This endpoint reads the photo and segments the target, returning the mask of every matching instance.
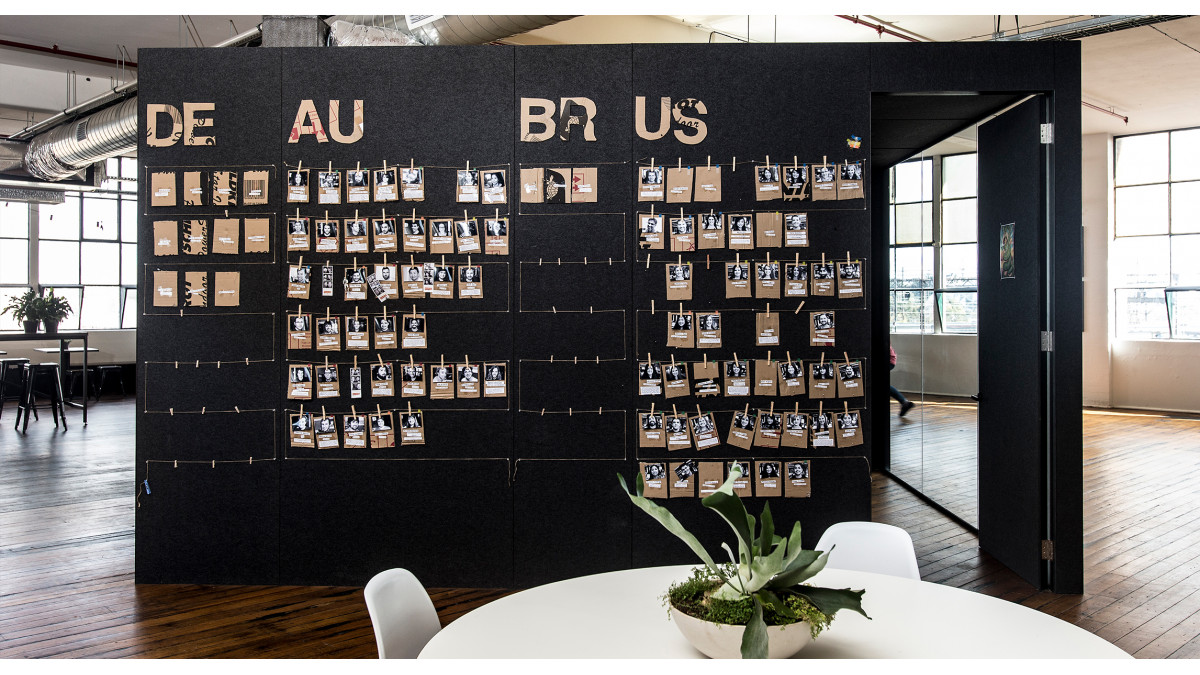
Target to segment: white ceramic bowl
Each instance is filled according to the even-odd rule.
[[[670,611],[671,619],[691,645],[710,658],[719,659],[741,659],[740,649],[745,627],[713,623],[692,617],[672,607]],[[808,644],[812,639],[809,625],[804,620],[787,626],[768,626],[768,658],[775,659],[791,658]]]

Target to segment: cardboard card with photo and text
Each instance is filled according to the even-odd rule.
[[[288,364],[288,380],[289,384],[287,398],[291,400],[311,400],[314,394],[313,371],[311,362],[303,364]]]
[[[726,469],[727,475],[732,475],[736,466],[740,474],[732,483],[733,493],[739,497],[746,498],[753,496],[753,475],[751,472],[751,462],[747,460],[735,460],[726,462]]]
[[[424,413],[420,410],[411,409],[399,412],[401,435],[401,445],[425,445],[424,420]]]
[[[811,469],[809,460],[786,460],[784,464],[785,475],[783,479],[785,498],[806,498],[811,497]]]
[[[379,414],[373,414],[369,415],[370,433],[370,444],[372,449],[383,449],[395,447],[395,441],[393,421],[393,416],[390,411],[386,411]]]
[[[489,255],[509,255],[509,218],[484,218],[484,254]]]
[[[759,460],[754,463],[755,495],[759,497],[777,497],[782,496],[782,462],[770,460]]]
[[[298,413],[289,415],[290,423],[290,445],[293,447],[305,447],[310,448],[314,447],[313,415],[310,413]]]
[[[778,365],[774,360],[762,359],[754,359],[753,364],[753,395],[758,396],[777,396],[777,381],[779,370]]]
[[[212,254],[235,255],[239,253],[240,233],[240,218],[219,218],[213,220],[213,233],[211,249]]]
[[[754,174],[755,178],[755,195],[756,201],[761,201],[781,199],[783,194],[780,168],[778,164],[766,164],[755,166]]]
[[[286,198],[286,202],[291,203],[308,203],[310,199],[309,185],[310,171],[306,169],[288,169],[286,175],[287,183]]]
[[[738,411],[733,414],[726,439],[728,445],[747,450],[751,448],[754,436],[754,430],[756,426],[754,414],[747,411]]]
[[[175,307],[179,305],[178,279],[178,272],[173,270],[155,270],[152,276],[154,289],[152,305],[156,307]]]
[[[663,369],[664,391],[664,397],[668,399],[680,397],[687,397],[690,393],[690,385],[688,375],[687,364],[683,362],[672,362],[665,365]]]
[[[184,287],[183,291],[184,305],[190,307],[204,307],[208,306],[208,275],[207,271],[186,271],[184,274]]]
[[[809,422],[807,413],[795,411],[784,413],[784,420],[785,426],[780,441],[781,447],[798,448],[808,448]]]
[[[308,251],[311,247],[310,229],[311,225],[309,218],[305,217],[289,217],[287,221],[288,225],[287,251]]]
[[[669,483],[669,498],[696,498],[696,485],[698,477],[698,465],[695,460],[690,459],[680,462],[670,462],[668,466],[671,473],[668,477]]]
[[[153,221],[154,251],[154,256],[168,256],[179,255],[179,226],[178,221],[171,220]]]
[[[666,203],[687,203],[692,201],[693,173],[692,167],[678,167],[666,169]]]
[[[720,202],[722,197],[721,166],[696,167],[694,171],[694,187],[693,201],[700,202]]]
[[[260,205],[265,205],[269,203],[269,193],[270,171],[264,170],[253,170],[243,172],[242,179],[242,204],[247,206]]]
[[[810,312],[810,345],[815,346],[831,346],[835,344],[836,336],[836,316],[833,310]]]
[[[677,262],[665,264],[666,282],[666,297],[668,301],[692,300],[692,277],[693,267],[692,263]]]
[[[697,216],[697,228],[696,233],[697,249],[721,249],[725,247],[725,219],[724,214],[710,211],[706,213],[702,213]]]
[[[728,248],[734,250],[748,250],[754,248],[754,222],[752,213],[729,214],[726,218],[728,226]]]
[[[808,379],[808,396],[812,399],[831,399],[837,397],[836,370],[836,364],[831,361],[813,361],[808,364],[809,368]]]
[[[666,448],[666,439],[664,427],[664,414],[660,411],[638,413],[639,431],[639,448]]]
[[[639,467],[643,480],[643,497],[650,498],[667,498],[669,493],[668,482],[669,482],[666,462],[640,462]]]
[[[638,186],[638,202],[653,202],[664,201],[665,195],[664,179],[665,178],[663,166],[641,166],[637,168]]]
[[[755,242],[756,248],[774,248],[781,247],[783,243],[783,221],[781,212],[775,211],[771,212],[759,212],[755,214],[755,234],[756,238]]]
[[[837,448],[844,448],[858,446],[863,444],[860,412],[856,410],[848,410],[835,414],[836,428],[834,432]]]

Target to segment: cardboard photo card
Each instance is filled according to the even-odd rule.
[[[452,218],[435,218],[430,220],[429,227],[429,252],[436,254],[453,254],[455,250],[454,237],[456,229]]]
[[[484,218],[484,253],[488,255],[509,255],[509,245],[508,218]]]
[[[349,253],[366,253],[370,251],[369,240],[369,228],[368,219],[364,218],[348,218],[343,221],[345,235],[344,240],[344,252]]]
[[[425,316],[422,312],[421,314],[407,314],[402,317],[402,322],[403,330],[401,342],[401,349],[427,348],[427,329]]]
[[[721,369],[718,361],[709,362],[706,360],[700,363],[692,363],[693,395],[700,397],[720,395],[721,391]]]
[[[720,445],[720,440],[712,413],[699,413],[688,418],[693,443],[696,451],[701,451]]]
[[[337,398],[340,394],[340,390],[339,373],[337,364],[330,364],[327,360],[325,364],[316,366],[316,396],[318,399],[323,398]]]
[[[810,465],[810,460],[784,461],[786,474],[783,493],[784,498],[811,498]]]
[[[150,206],[155,207],[173,207],[177,205],[176,173],[172,171],[158,172],[153,170],[150,174]]]
[[[835,294],[835,278],[836,274],[834,261],[826,262],[812,262],[811,279],[811,296],[833,297]]]
[[[371,321],[374,337],[373,348],[377,350],[397,348],[398,344],[397,340],[396,323],[395,317],[391,315],[385,314],[384,315],[372,317]]]
[[[831,433],[833,425],[832,413],[820,411],[810,417],[810,443],[811,447],[835,447],[835,440]]]
[[[392,363],[380,361],[370,365],[371,397],[395,397],[394,375]]]
[[[453,399],[455,395],[455,372],[453,366],[448,366],[444,363],[430,366],[430,373],[431,385],[430,396],[434,399]]]
[[[789,192],[796,196],[803,196],[803,191],[809,179],[808,170],[808,164],[803,164],[793,163],[793,165],[785,165],[783,168],[783,187]]]
[[[798,448],[808,448],[808,414],[796,411],[785,413],[785,427],[779,443],[781,447]]]
[[[594,167],[586,167],[582,168],[576,167],[571,171],[571,187],[569,199],[571,203],[593,203],[598,201],[598,170]]]
[[[835,414],[837,426],[836,437],[836,447],[844,448],[863,445],[862,431],[860,427],[861,422],[859,410],[848,410],[844,412]]]
[[[348,369],[349,394],[351,399],[361,399],[363,396],[363,375],[361,367],[352,367]]]
[[[372,267],[372,275],[380,286],[384,293],[386,298],[400,298],[399,281],[399,265],[388,263],[390,264],[374,264]]]
[[[816,201],[837,199],[836,182],[836,165],[832,164],[816,164],[812,166],[812,199]]]
[[[318,186],[317,190],[318,198],[318,204],[331,205],[336,205],[341,203],[341,170],[317,170],[318,182]]]
[[[782,497],[782,462],[772,460],[760,460],[755,462],[754,471],[755,481],[754,492],[757,497]]]
[[[831,361],[823,361],[809,362],[808,395],[810,399],[832,399],[837,397],[837,383],[835,377],[836,365]]]
[[[795,297],[808,297],[808,287],[809,267],[808,263],[794,262],[785,263],[784,268],[784,297],[788,298]]]
[[[184,305],[190,307],[204,307],[208,306],[208,275],[207,271],[186,271],[184,274],[184,286],[183,291]]]
[[[425,438],[423,426],[423,414],[421,410],[410,410],[400,413],[401,433],[401,445],[425,445]]]
[[[289,415],[290,421],[290,445],[293,447],[306,447],[310,448],[314,447],[313,426],[313,417],[311,413],[298,413]]]
[[[371,348],[369,327],[371,322],[368,317],[362,316],[346,316],[345,321],[346,350],[367,350]]]
[[[778,366],[779,372],[778,386],[780,396],[794,396],[801,395],[806,392],[805,381],[805,375],[802,362],[798,360],[794,361],[786,360],[780,362]]]
[[[458,253],[478,253],[482,251],[478,226],[478,221],[474,218],[455,221],[455,236]]]
[[[862,297],[863,293],[862,278],[862,262],[856,261],[837,262],[837,294],[838,298]]]
[[[725,239],[724,214],[711,211],[707,213],[698,214],[699,226],[697,230],[697,249],[720,249],[725,247]]]
[[[404,265],[400,267],[402,297],[406,298],[425,298],[425,293],[424,286],[423,265],[419,264],[412,265]]]
[[[732,474],[736,466],[739,470],[740,476],[734,479],[732,485],[733,493],[739,497],[747,498],[753,496],[752,491],[752,485],[754,478],[751,469],[751,463],[747,460],[734,460],[726,463],[726,467],[727,475]]]
[[[542,180],[540,185],[541,195],[541,203],[556,204],[570,204],[572,195],[569,188],[570,172],[565,169],[559,169],[543,168],[541,172]]]
[[[289,169],[287,172],[287,184],[286,203],[308,203],[310,199],[309,186],[309,175],[310,171],[307,169]]]
[[[667,312],[667,347],[694,348],[695,342],[694,317],[691,311],[685,312]]]
[[[692,263],[676,262],[678,263],[669,263],[665,266],[666,280],[666,298],[670,301],[692,300]]]
[[[543,199],[542,185],[544,178],[543,169],[539,168],[520,168],[519,199],[520,203],[542,203]]]
[[[287,398],[293,400],[309,400],[313,398],[313,384],[312,363],[307,363],[303,364],[288,364],[289,380],[289,384]]]
[[[667,464],[670,471],[668,495],[669,498],[695,498],[698,473],[698,466],[695,460],[688,459],[682,462],[671,462]]]
[[[668,451],[676,451],[692,448],[691,434],[689,430],[688,419],[685,414],[667,414],[664,421],[665,426],[666,446]]]
[[[310,230],[310,223],[308,217],[289,217],[287,221],[288,223],[288,236],[287,251],[307,251],[311,249]]]
[[[779,448],[783,424],[783,413],[758,410],[758,423],[753,443],[756,447]]]
[[[482,265],[460,265],[457,267],[458,287],[458,297],[465,299],[483,299],[484,295],[483,288]]]
[[[461,203],[478,203],[480,200],[480,189],[478,171],[469,169],[459,169],[456,173],[456,202]]]
[[[233,307],[240,306],[240,272],[228,272],[218,271],[214,273],[213,292],[215,296],[214,307]]]
[[[324,318],[317,317],[316,322],[316,330],[317,344],[316,349],[319,351],[341,351],[341,335],[340,318],[332,316],[328,316]]]
[[[638,213],[639,248],[643,249],[660,250],[664,249],[664,216],[660,213]]]
[[[725,396],[749,396],[751,392],[749,364],[749,360],[731,360],[724,363]]]
[[[699,497],[703,498],[711,495],[717,491],[723,483],[725,476],[724,471],[725,467],[722,461],[705,461],[698,463],[697,475],[698,473]]]
[[[349,301],[359,301],[367,299],[367,271],[366,267],[351,267],[346,268],[343,280],[344,300]]]
[[[371,171],[359,169],[346,170],[346,203],[350,204],[359,203],[369,203],[371,199]]]
[[[672,363],[665,365],[663,370],[664,386],[664,395],[666,399],[689,396],[690,392],[690,386],[687,368],[687,364],[682,362],[677,363],[672,360]]]
[[[153,273],[153,281],[154,289],[152,305],[156,307],[178,307],[178,271],[156,270]]]
[[[396,227],[396,219],[391,217],[371,219],[372,247],[375,252],[396,252],[398,249]],[[421,250],[424,251],[423,240],[423,229]]]
[[[638,202],[653,202],[664,201],[665,196],[664,181],[664,171],[662,166],[639,166],[638,171]]]
[[[238,254],[239,250],[241,222],[239,218],[218,218],[213,220],[213,228],[211,250],[212,254],[234,255]]]
[[[185,206],[199,206],[204,205],[206,192],[205,187],[205,183],[206,173],[201,171],[185,171],[183,174],[183,181],[182,204]]]
[[[425,197],[424,190],[424,172],[423,167],[414,167],[410,166],[409,168],[402,168],[400,172],[401,190],[402,199],[405,201],[424,201]]]
[[[783,221],[781,212],[774,211],[772,212],[759,212],[755,214],[755,231],[756,235],[755,246],[759,248],[776,248],[783,246]]]
[[[657,361],[648,361],[646,362],[639,362],[638,366],[639,370],[638,377],[639,382],[638,389],[640,396],[658,396],[663,394],[662,367],[661,362]]]
[[[455,277],[455,269],[453,265],[435,266],[433,287],[429,294],[430,298],[441,298],[450,299],[454,297]]]
[[[339,253],[341,250],[340,223],[336,220],[319,220],[315,222],[317,232],[316,237],[316,246],[315,251],[319,253]]]
[[[753,364],[753,395],[758,396],[777,396],[777,380],[779,368],[775,361],[767,359],[754,359]]]
[[[687,252],[696,250],[695,237],[695,221],[693,216],[682,216],[676,217],[668,217],[671,244],[669,249],[674,252]]]
[[[808,214],[804,212],[802,213],[788,213],[783,215],[783,221],[784,247],[809,247]]]
[[[696,312],[697,331],[696,348],[720,348],[722,343],[721,317],[719,311]]]
[[[667,498],[669,493],[667,467],[666,462],[651,462],[640,462],[639,467],[643,480],[643,497],[655,499]]]
[[[846,361],[837,365],[838,376],[837,393],[839,398],[859,397],[864,396],[864,391],[861,361]]]
[[[639,425],[639,448],[666,448],[666,440],[664,428],[664,413],[651,411],[638,413]]]
[[[755,416],[746,410],[734,412],[726,439],[726,444],[745,450],[750,450],[754,438]]]
[[[312,314],[290,314],[287,316],[288,326],[288,342],[287,347],[289,350],[312,349],[313,344],[312,329]]]
[[[339,442],[337,430],[337,423],[335,417],[331,416],[314,417],[314,425],[316,444],[317,449],[330,449],[339,447]]]
[[[367,415],[343,414],[343,447],[349,449],[363,449],[367,448]]]
[[[502,169],[486,169],[480,171],[482,186],[482,204],[507,204],[506,172]]]
[[[238,204],[239,181],[238,174],[233,171],[212,171],[212,180],[211,203],[214,206],[234,206]]]
[[[439,268],[438,264],[434,262],[426,262],[421,264],[422,270],[422,276],[425,294],[432,294],[435,287],[435,281]]]
[[[503,398],[507,396],[507,362],[484,363],[484,389],[483,396],[486,398]]]
[[[154,256],[171,256],[179,254],[179,221],[170,220],[168,221],[153,221]]]
[[[696,202],[718,202],[722,201],[721,186],[721,166],[696,167],[694,171],[694,193],[692,199]]]
[[[666,170],[666,202],[673,203],[687,203],[692,201],[693,170],[691,166],[685,167],[670,168]]]
[[[427,249],[427,229],[425,220],[422,216],[421,218],[402,218],[403,238],[403,251],[408,252],[419,252],[424,253]]]
[[[831,346],[835,344],[835,313],[832,309],[825,311],[817,311],[811,312],[810,333],[810,344],[813,346]]]
[[[182,221],[180,237],[182,252],[188,255],[206,255],[209,249],[208,228],[208,221],[200,219]]]
[[[254,170],[242,172],[242,204],[247,206],[258,205],[265,205],[269,203],[269,197],[268,186],[270,178],[270,170]]]
[[[767,164],[765,165],[757,165],[755,169],[755,193],[756,201],[762,201],[773,200],[782,198],[782,188],[780,168],[778,164]]]
[[[838,165],[838,172],[836,186],[837,199],[842,200],[864,198],[864,171],[862,161],[856,162],[846,162]]]
[[[396,167],[377,169],[372,170],[373,186],[373,201],[378,202],[389,202],[398,201],[400,197],[399,194],[397,184],[398,179]]]
[[[767,260],[766,262],[755,262],[755,297],[762,298],[776,299],[780,298],[780,265],[778,261]]]
[[[725,287],[725,298],[752,297],[749,262],[734,261],[725,263],[726,280]]]
[[[288,270],[288,277],[287,298],[308,299],[310,295],[311,277],[311,265],[289,265]]]
[[[731,214],[727,217],[728,225],[728,248],[735,250],[748,250],[754,248],[754,237],[753,214],[749,213]]]
[[[322,297],[333,297],[335,285],[335,273],[333,265],[323,265],[321,268],[321,293]]]
[[[411,361],[407,364],[400,365],[401,375],[401,394],[403,398],[418,397],[426,396],[426,385],[425,368],[424,364]]]
[[[375,414],[369,415],[370,425],[370,445],[372,449],[383,449],[395,447],[393,420],[392,412],[388,411]]]
[[[780,326],[780,314],[771,312],[755,313],[755,324],[756,346],[777,346],[781,343]]]
[[[480,398],[480,367],[479,363],[472,364],[468,363],[464,363],[455,365],[457,386],[456,395],[457,398]]]

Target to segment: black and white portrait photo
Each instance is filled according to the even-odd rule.
[[[644,430],[658,430],[662,428],[662,413],[647,413],[642,415],[641,424],[641,428]]]
[[[378,186],[385,186],[393,184],[395,175],[395,169],[387,169],[385,170],[374,170],[374,176],[375,184]]]
[[[406,365],[402,367],[402,377],[404,382],[421,382],[424,378],[424,371],[423,367],[415,364],[411,365]]]
[[[390,316],[381,316],[372,318],[374,329],[376,333],[393,333],[395,330],[395,322]]]
[[[404,266],[402,269],[402,276],[405,281],[412,282],[420,282],[423,280],[422,275],[422,267],[418,265],[416,266]]]
[[[298,187],[307,186],[308,182],[308,170],[289,170],[287,174],[288,185]]]
[[[423,168],[403,168],[401,174],[401,180],[403,184],[410,186],[415,186],[423,183]]]
[[[367,220],[349,220],[346,226],[346,232],[348,237],[359,237],[366,236],[367,232]]]
[[[779,267],[777,262],[771,262],[757,265],[757,272],[759,280],[776,280],[779,276]]]
[[[309,331],[309,315],[296,315],[291,317],[291,330],[296,331]]]
[[[423,220],[409,219],[404,219],[403,222],[404,234],[409,235],[414,235],[423,236],[425,233],[425,225]]]
[[[757,176],[759,183],[771,183],[779,181],[779,170],[777,166],[763,166],[758,168]]]
[[[348,172],[347,183],[349,187],[366,187],[368,184],[368,172],[359,170],[350,170]]]
[[[760,424],[762,429],[766,431],[779,431],[782,423],[782,414],[778,413],[762,413],[760,416]]]
[[[498,189],[504,187],[504,173],[501,171],[483,171],[483,184],[485,189]]]
[[[481,266],[476,266],[461,266],[459,269],[459,281],[466,283],[476,283],[482,281],[481,274]]]
[[[340,187],[340,171],[318,171],[319,187],[324,188],[335,189]]]
[[[665,474],[665,465],[662,463],[646,463],[644,469],[644,476],[645,480],[659,480],[663,478]]]
[[[670,313],[670,330],[692,330],[692,315],[689,313]]]
[[[645,167],[640,169],[641,183],[644,185],[657,185],[663,183],[663,177],[661,169],[656,167]]]
[[[501,364],[492,364],[485,367],[485,381],[490,382],[500,382],[505,381],[505,366]]]
[[[691,266],[684,264],[673,264],[667,266],[671,281],[686,281],[690,279],[691,273]]]
[[[671,219],[671,230],[672,234],[680,235],[693,234],[693,220],[689,217],[687,218],[675,218]]]
[[[366,422],[366,417],[362,415],[346,415],[344,418],[344,431],[356,433],[364,430]]]
[[[729,280],[737,281],[748,279],[749,268],[748,263],[740,263],[742,264],[732,263],[727,265],[727,275]]]
[[[807,414],[787,413],[786,418],[787,430],[792,431],[803,431],[807,429]]]
[[[346,270],[344,280],[346,284],[361,284],[366,282],[366,269],[362,268],[348,267]]]
[[[861,364],[857,362],[853,363],[847,363],[839,364],[838,369],[839,374],[842,380],[851,380],[861,378]]]
[[[839,428],[843,430],[853,429],[857,429],[859,425],[859,412],[849,412],[838,416],[838,420]]]
[[[332,365],[322,366],[318,368],[318,382],[323,383],[333,383],[338,382],[338,371],[336,366]]]
[[[387,431],[391,431],[390,415],[371,415],[371,429],[376,432]]]
[[[834,316],[832,312],[819,312],[813,314],[813,324],[816,329],[820,330],[834,328]]]
[[[730,463],[730,474],[734,471],[735,467],[743,477],[747,477],[751,475],[749,463],[745,462],[736,461]]]
[[[312,413],[305,413],[296,416],[292,423],[291,428],[294,431],[309,431],[312,427]]]
[[[662,217],[657,215],[641,215],[640,229],[641,233],[645,234],[662,233],[663,229],[662,221]]]
[[[697,435],[712,433],[714,430],[714,425],[711,415],[705,414],[691,419],[693,433]]]
[[[849,263],[841,263],[838,265],[840,278],[844,280],[852,280],[861,278],[861,262],[851,262]]]
[[[794,166],[784,168],[785,181],[790,186],[801,186],[807,179],[807,167],[801,166]]]
[[[746,362],[738,361],[729,361],[726,365],[726,375],[729,377],[734,377],[741,378],[746,377],[748,373],[748,369],[746,366]]]
[[[686,418],[683,416],[670,416],[666,418],[666,432],[674,434],[686,432]]]
[[[367,319],[364,317],[347,317],[346,324],[347,322],[347,331],[353,333],[364,333],[367,329]]]
[[[487,236],[507,236],[507,221],[500,219],[485,219],[485,225]]]
[[[780,368],[783,379],[794,379],[802,376],[802,370],[800,362],[796,361],[785,362],[787,361],[781,363]]]
[[[479,381],[478,377],[479,365],[463,365],[458,367],[458,382],[477,382]]]
[[[807,213],[789,213],[784,216],[785,231],[802,231],[807,229]]]
[[[374,233],[377,235],[391,235],[395,233],[394,222],[390,219],[374,220]]]
[[[841,165],[841,180],[845,181],[850,180],[862,180],[862,166],[858,163],[849,163]]]
[[[679,381],[686,378],[686,366],[683,364],[671,364],[664,367],[664,376],[666,381],[671,382]]]
[[[321,417],[316,419],[316,431],[319,433],[329,433],[336,432],[336,420],[332,417]]]
[[[434,282],[452,282],[454,278],[452,268],[448,266],[444,267],[438,267],[436,272]]]
[[[764,479],[779,478],[779,464],[776,462],[758,462],[759,474],[759,478]]]
[[[297,283],[306,284],[310,283],[311,273],[311,266],[304,265],[306,266],[289,266],[289,283]]]
[[[338,224],[333,221],[320,221],[318,224],[318,237],[323,238],[336,238],[338,235]]]
[[[458,238],[472,237],[477,236],[478,232],[477,222],[473,220],[464,220],[456,222],[457,234]]]
[[[328,319],[317,319],[317,330],[320,335],[336,335],[340,334],[339,322],[337,318],[330,318]]]
[[[788,462],[787,465],[788,478],[794,480],[802,480],[808,477],[808,462]]]
[[[661,379],[662,371],[661,366],[659,362],[653,362],[649,363],[639,363],[639,379],[644,380],[656,380]]]
[[[720,314],[698,314],[697,317],[700,330],[704,331],[717,330],[720,328]]]
[[[298,365],[296,366],[289,366],[289,378],[291,382],[297,383],[312,382],[311,366],[307,365]]]
[[[432,381],[436,383],[449,383],[454,382],[452,370],[449,366],[440,365],[438,366],[432,366]]]
[[[750,216],[744,215],[731,216],[730,229],[731,232],[749,232],[751,228],[751,223]]]
[[[702,215],[701,219],[702,229],[707,230],[718,230],[722,229],[722,225],[721,216],[713,213]]]
[[[830,429],[832,422],[832,418],[831,413],[827,412],[814,414],[812,417],[811,427],[814,432],[825,432]]]
[[[787,263],[785,265],[786,279],[793,281],[806,281],[808,276],[808,268],[807,264],[801,263],[802,264]]]
[[[425,321],[424,318],[418,317],[407,317],[404,324],[405,332],[414,333],[419,333],[424,331],[424,325]]]
[[[309,234],[308,223],[308,218],[301,218],[299,219],[288,219],[289,227],[289,232],[292,234]]]
[[[814,181],[817,183],[827,183],[835,181],[834,168],[832,165],[821,165],[814,167]]]
[[[452,230],[452,221],[443,219],[432,221],[432,236],[439,237],[450,237]]]
[[[421,428],[422,424],[421,418],[422,413],[414,411],[401,414],[401,423],[402,429],[412,429]]]
[[[389,364],[376,364],[371,367],[371,379],[375,382],[382,382],[392,380],[392,366]]]
[[[694,460],[688,460],[679,465],[674,472],[679,480],[684,480],[695,474],[697,467]]]
[[[813,263],[813,278],[817,280],[831,279],[835,276],[834,264],[830,262],[825,264]]]
[[[811,378],[814,380],[829,380],[833,379],[834,373],[834,366],[832,362],[819,363],[810,363]]]
[[[474,186],[478,185],[478,178],[476,172],[473,170],[457,170],[457,184],[460,186]]]
[[[749,431],[753,430],[755,425],[754,420],[754,416],[752,415],[741,412],[734,413],[733,424],[735,428]]]

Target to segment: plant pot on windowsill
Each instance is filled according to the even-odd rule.
[[[25,334],[31,335],[36,333],[40,321],[34,320],[26,320],[22,322],[24,329]]]
[[[63,297],[54,295],[53,289],[50,289],[46,296],[34,298],[28,318],[40,319],[47,334],[54,335],[58,333],[58,324],[70,314],[72,310],[67,300]]]
[[[58,332],[59,322],[55,321],[51,321],[43,320],[42,323],[46,335],[57,335]]]

